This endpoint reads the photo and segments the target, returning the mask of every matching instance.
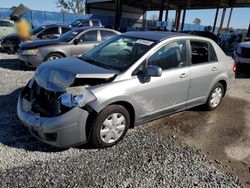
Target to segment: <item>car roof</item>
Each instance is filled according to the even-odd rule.
[[[85,20],[89,21],[87,20],[97,21],[101,21],[99,19],[95,19],[89,18],[90,19],[86,18],[80,18],[75,20],[87,21]]]
[[[9,22],[14,23],[14,21],[7,19],[0,19],[0,21],[5,21]]]
[[[109,30],[116,31],[111,29],[110,29],[99,26],[94,26],[96,27],[91,26],[88,26],[84,27],[80,27],[71,29],[74,31],[82,31],[90,29],[98,29]]]
[[[195,36],[193,35],[184,33],[172,32],[153,31],[130,31],[132,32],[127,32],[121,35],[124,35],[122,36],[138,37],[149,40],[157,41],[161,41],[166,39],[169,38],[181,36],[183,37],[188,36]]]
[[[248,42],[243,42],[239,44],[240,47],[249,48],[250,48],[250,41],[246,41]]]

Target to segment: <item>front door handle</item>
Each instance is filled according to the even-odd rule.
[[[213,66],[212,71],[216,71],[217,69],[218,68],[214,67]]]
[[[188,76],[188,74],[184,73],[183,72],[180,76],[180,78],[184,78]]]

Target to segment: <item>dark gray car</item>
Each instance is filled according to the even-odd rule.
[[[64,34],[57,39],[53,40],[39,40],[31,42],[21,43],[20,45],[20,49],[18,52],[19,59],[24,62],[27,66],[32,67],[36,67],[42,63],[42,62],[49,61],[61,58],[75,55],[79,55],[83,53],[97,45],[103,41],[108,39],[116,35],[121,34],[114,30],[98,27],[86,27],[74,29]]]

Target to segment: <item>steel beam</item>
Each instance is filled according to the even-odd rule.
[[[169,9],[169,0],[167,0],[166,8],[165,17],[165,21],[168,21],[168,17]]]
[[[221,33],[222,31],[224,20],[226,12],[226,8],[223,8],[223,10],[220,24],[219,31],[217,32]]]
[[[180,19],[181,11],[182,10],[178,9],[177,8],[175,18],[175,22],[174,26],[177,32],[178,30],[179,32]]]
[[[164,0],[161,0],[161,5],[159,15],[159,19],[157,20],[162,21],[163,16],[164,4]]]
[[[186,10],[185,8],[183,11],[182,20],[181,27],[181,31],[183,31],[185,22]]]
[[[227,29],[228,31],[229,27],[232,15],[233,9],[233,7],[231,7],[229,16],[227,25]]]
[[[115,16],[115,28],[116,30],[120,30],[120,25],[121,17],[122,9],[122,5],[121,0],[115,0],[115,9],[116,7]]]

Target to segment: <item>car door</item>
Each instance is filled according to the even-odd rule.
[[[207,41],[197,40],[190,40],[190,53],[191,55],[190,59],[191,63],[190,68],[190,73],[191,77],[190,86],[187,105],[191,107],[194,106],[204,103],[207,99],[207,95],[209,94],[209,90],[211,89],[211,85],[214,79],[220,70],[219,69],[218,60],[214,49],[211,43]]]
[[[97,30],[90,30],[85,32],[78,37],[78,43],[72,47],[71,51],[72,55],[79,55],[87,51],[100,43],[100,38],[98,34]]]
[[[141,85],[136,94],[135,98],[138,98],[137,101],[141,107],[145,111],[142,113],[140,118],[145,118],[145,117],[163,113],[164,114],[184,109],[186,106],[186,102],[187,98],[190,79],[190,72],[187,60],[187,40],[178,40],[173,42],[168,43],[156,51],[153,55],[149,57],[147,61],[148,65],[152,65],[157,66],[162,68],[162,75],[159,77],[151,77],[150,81]]]

